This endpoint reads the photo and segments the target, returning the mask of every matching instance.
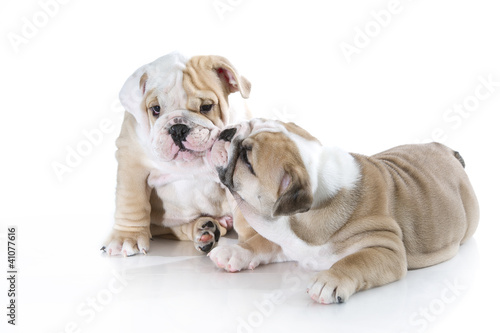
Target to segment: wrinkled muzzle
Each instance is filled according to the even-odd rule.
[[[241,124],[229,126],[222,130],[218,138],[213,145],[210,156],[210,161],[215,168],[222,183],[231,190],[234,186],[233,181],[233,175],[240,149],[241,142],[250,134],[250,128],[247,122],[241,123]]]
[[[213,124],[206,118],[186,110],[179,110],[170,113],[158,119],[155,125],[153,143],[153,149],[155,153],[161,160],[168,161],[183,161],[188,162],[198,158],[206,156],[217,139],[221,130]]]

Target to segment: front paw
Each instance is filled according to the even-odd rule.
[[[355,284],[353,280],[343,274],[339,274],[331,270],[319,272],[313,280],[314,281],[307,290],[308,293],[312,299],[321,304],[342,303],[348,300],[348,299],[355,291]]]
[[[211,160],[212,164],[216,167],[225,167],[227,163],[228,157],[228,151],[230,146],[230,142],[222,140],[217,140],[214,144],[211,149]]]
[[[258,266],[260,262],[257,259],[252,251],[245,248],[239,245],[235,244],[236,245],[228,245],[220,246],[212,250],[209,254],[210,259],[220,268],[222,268],[229,272],[236,272],[240,271],[244,269],[253,269]]]
[[[197,250],[201,252],[207,253],[214,248],[219,240],[221,233],[216,222],[215,222],[210,218],[202,218],[197,222],[195,227],[196,231],[194,239],[194,245]]]
[[[101,250],[109,255],[122,255],[125,257],[132,256],[136,254],[141,253],[146,254],[149,249],[150,245],[150,235],[149,228],[144,228],[144,230],[133,232],[117,230],[113,230],[104,245]]]

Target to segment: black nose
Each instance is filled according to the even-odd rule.
[[[183,140],[184,142],[190,130],[191,129],[187,126],[182,124],[177,124],[170,127],[169,132],[169,133],[176,144],[182,143]]]
[[[219,136],[219,140],[229,141],[230,142],[233,138],[236,133],[237,129],[235,128],[231,128],[223,130]]]

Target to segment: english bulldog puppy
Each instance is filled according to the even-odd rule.
[[[228,60],[219,56],[198,56],[189,58],[177,53],[171,53],[139,68],[128,78],[119,94],[120,100],[126,111],[120,135],[116,142],[117,148],[116,157],[118,162],[115,221],[112,231],[101,250],[111,255],[121,255],[128,256],[149,251],[151,235],[169,235],[181,240],[192,240],[197,250],[207,253],[232,226],[232,210],[226,196],[226,190],[221,186],[213,169],[206,166],[211,147],[220,133],[220,129],[232,121],[245,119],[242,112],[238,113],[229,107],[228,95],[238,91],[243,98],[248,98],[251,87],[250,82],[239,74]]]
[[[324,146],[305,130],[292,123],[256,119],[224,130],[212,150],[212,157],[221,181],[231,191],[243,216],[235,216],[235,228],[239,235],[239,243],[217,247],[209,253],[210,259],[219,267],[231,272],[255,268],[259,265],[293,260],[319,271],[307,291],[311,298],[320,303],[343,303],[355,292],[389,283],[404,277],[408,269],[415,269],[438,264],[453,257],[461,245],[474,234],[479,221],[479,207],[473,188],[464,170],[464,161],[458,153],[439,143],[400,146],[372,156],[348,153],[338,148]]]

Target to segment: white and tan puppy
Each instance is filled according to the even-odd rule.
[[[404,277],[408,269],[422,268],[448,260],[456,254],[460,245],[472,236],[478,224],[479,216],[478,202],[464,169],[464,162],[458,153],[438,143],[400,146],[369,157],[345,152],[337,148],[326,147],[304,130],[292,123],[256,119],[223,131],[212,149],[212,156],[221,180],[230,190],[238,202],[242,216],[235,216],[235,228],[239,235],[239,244],[220,246],[210,252],[209,257],[218,266],[232,272],[254,268],[261,264],[293,260],[320,271],[307,292],[316,301],[322,303],[340,303],[345,301],[355,292],[389,283]]]
[[[151,235],[168,234],[182,240],[193,240],[198,251],[208,252],[232,225],[232,211],[226,197],[226,191],[220,184],[213,170],[206,167],[207,156],[222,127],[235,119],[242,120],[242,115],[229,108],[228,95],[233,92],[239,92],[244,99],[250,94],[250,83],[236,71],[226,58],[215,56],[200,56],[188,58],[178,53],[171,53],[139,68],[125,83],[120,93],[120,100],[126,111],[120,135],[116,142],[118,149],[116,155],[118,163],[115,222],[111,233],[102,249],[111,255],[120,254],[127,256],[148,251]]]

